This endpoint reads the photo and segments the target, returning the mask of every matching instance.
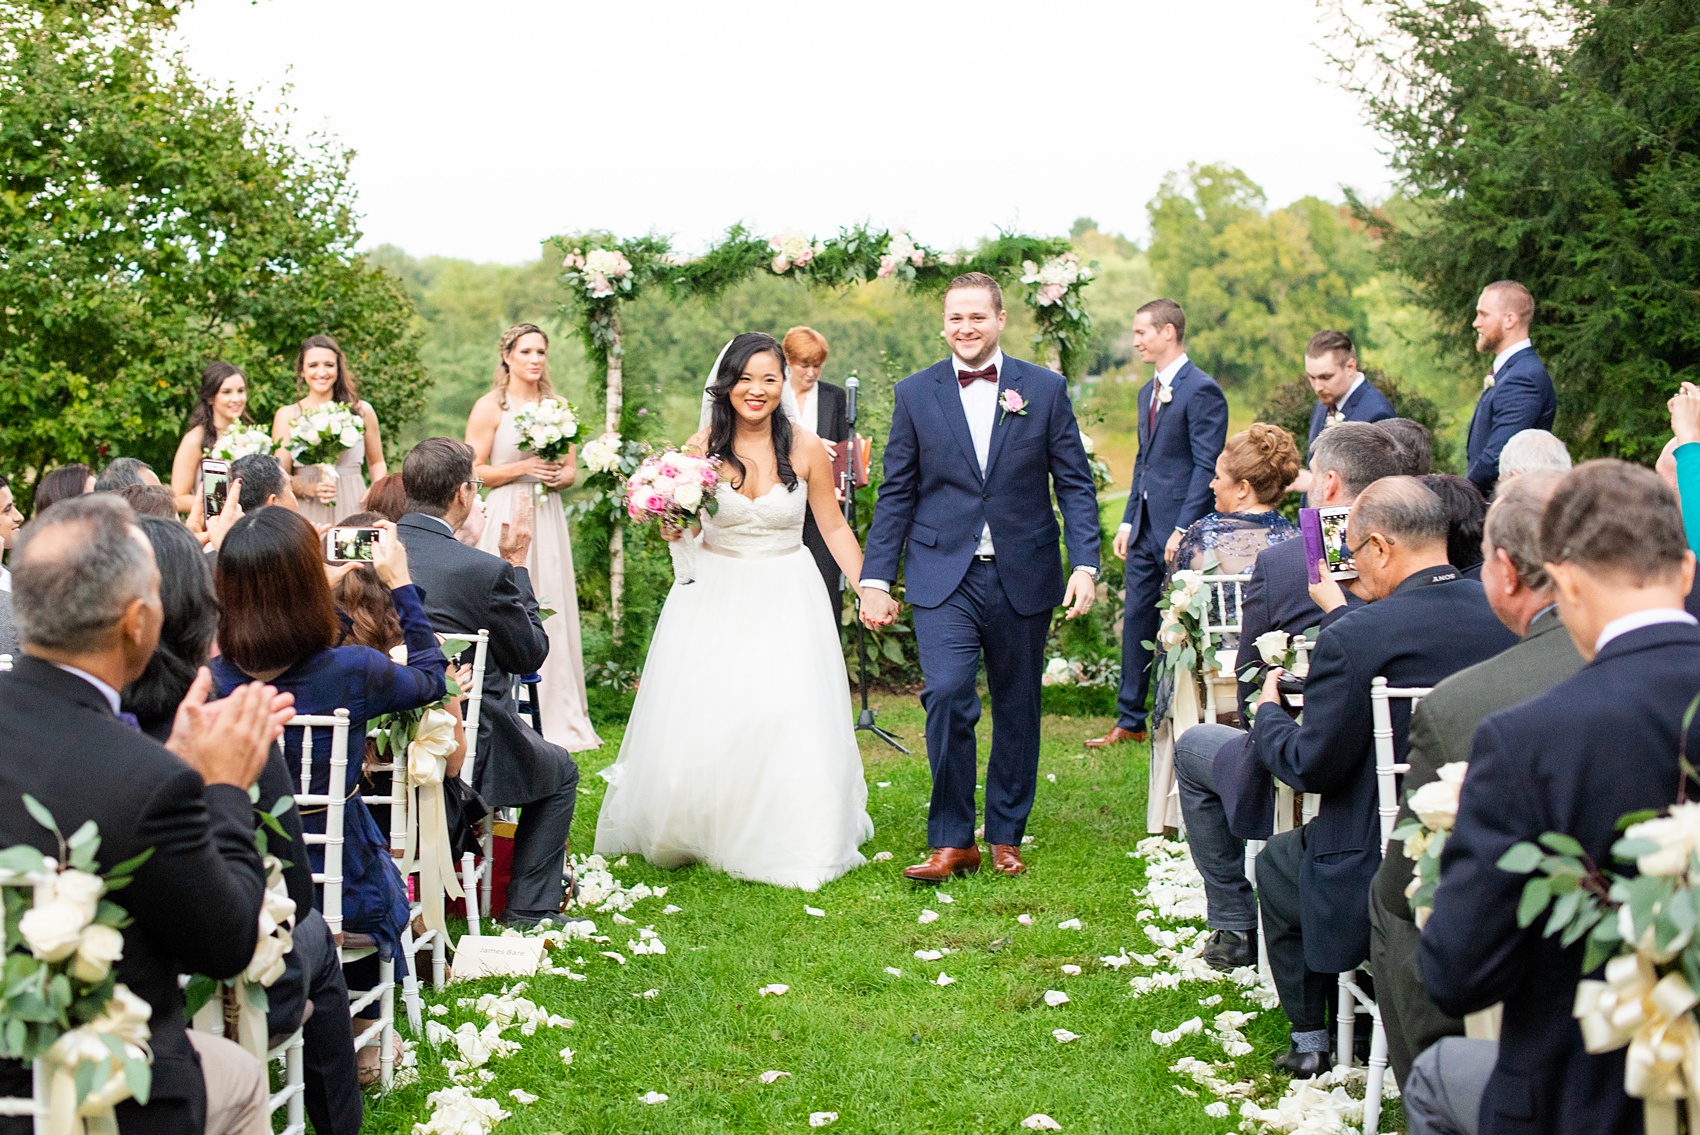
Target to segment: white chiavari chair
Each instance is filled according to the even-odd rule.
[[[324,833],[305,832],[305,843],[323,848],[323,871],[313,873],[313,881],[321,887],[323,916],[338,946],[343,965],[374,955],[379,956],[379,981],[370,991],[350,990],[350,1014],[355,1017],[374,1004],[378,1005],[379,1018],[355,1037],[355,1052],[372,1044],[378,1045],[381,1084],[388,1089],[394,1080],[394,1002],[395,980],[393,959],[378,954],[378,945],[365,935],[343,933],[343,837],[346,802],[350,797],[345,788],[349,737],[349,717],[347,709],[338,709],[334,715],[296,715],[286,726],[301,729],[299,788],[294,800],[304,815],[322,808],[325,816]],[[332,730],[326,794],[311,793],[314,729]]]
[[[32,1118],[34,1135],[47,1135],[49,1130],[48,1117],[49,1090],[47,1072],[44,1062],[38,1059],[32,1063],[32,1094],[27,1097],[0,1097],[0,1117]],[[0,886],[27,887],[33,889],[47,880],[54,869],[51,859],[41,874],[0,871]],[[10,668],[10,656],[0,654],[0,671]]]
[[[13,669],[13,656],[9,654],[0,654],[0,672],[7,672]],[[1,1115],[6,1113],[0,1112]]]
[[[1367,1067],[1363,1135],[1377,1135],[1388,1057],[1388,1039],[1377,1003],[1361,988],[1356,971],[1339,975],[1339,998],[1337,1016],[1336,1069],[1343,1072],[1353,1061],[1354,1020],[1359,1013],[1367,1014],[1372,1021],[1371,1048]],[[1386,854],[1399,809],[1398,778],[1410,769],[1408,764],[1397,761],[1391,703],[1395,700],[1409,700],[1411,712],[1433,689],[1420,687],[1390,687],[1383,676],[1374,677],[1371,684],[1372,729],[1378,792],[1378,814],[1382,854]]]
[[[304,1104],[304,1034],[299,1026],[290,1036],[268,1050],[265,1057],[267,1065],[280,1064],[283,1072],[282,1087],[270,1095],[268,1110],[273,1116],[281,1109],[285,1109],[285,1125],[273,1135],[304,1135],[306,1123]],[[225,1037],[225,1000],[234,992],[221,983],[214,993],[189,1021],[189,1028],[208,1035]],[[180,978],[180,983],[187,984],[187,976]]]
[[[488,910],[491,887],[494,815],[486,817],[481,838],[482,859],[469,852],[462,854],[461,869],[468,934],[481,936],[480,907]],[[485,675],[487,667],[489,631],[481,628],[473,637],[473,664],[464,715],[464,728],[469,749],[461,770],[461,777],[468,786],[473,786],[479,747],[479,735]],[[481,882],[483,887],[482,900],[479,891]]]

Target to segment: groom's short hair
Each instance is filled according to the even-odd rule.
[[[1168,298],[1160,298],[1145,303],[1137,309],[1136,314],[1148,314],[1154,330],[1159,330],[1165,325],[1172,325],[1175,330],[1175,340],[1177,344],[1184,342],[1186,323],[1185,311],[1178,302]]]
[[[993,302],[994,309],[1000,312],[1004,310],[1002,291],[996,279],[988,274],[979,272],[969,272],[957,276],[948,285],[945,292],[946,297],[953,291],[967,289],[982,289],[988,292]]]

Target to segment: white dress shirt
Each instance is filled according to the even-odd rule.
[[[1532,340],[1526,337],[1496,353],[1492,366],[1492,372],[1496,377],[1504,364],[1511,356],[1524,349],[1532,347]]]
[[[1683,610],[1672,608],[1653,608],[1634,612],[1609,622],[1603,627],[1595,645],[1596,654],[1603,649],[1610,641],[1627,633],[1655,625],[1674,623],[1697,625],[1696,617]]]
[[[1366,380],[1365,376],[1361,371],[1346,392],[1335,404],[1332,409],[1336,412],[1343,412],[1344,406],[1348,403],[1355,392]]]
[[[997,368],[999,381],[976,380],[960,387],[961,402],[967,420],[977,460],[983,476],[986,471],[993,431],[997,418],[998,397],[1005,361],[1000,348],[986,365]],[[989,524],[983,528],[976,554],[982,556],[995,555]],[[955,372],[959,375],[974,368],[953,354],[951,359]]]
[[[84,680],[95,687],[103,696],[109,704],[113,712],[116,716],[120,711],[121,700],[119,692],[101,679],[90,673],[75,667],[61,663],[53,663],[57,668],[74,675]]]
[[[1183,352],[1167,366],[1157,371],[1155,376],[1156,382],[1152,395],[1152,404],[1156,406],[1156,416],[1161,419],[1163,412],[1162,392],[1171,390],[1176,375],[1189,361],[1187,354]],[[1118,526],[1118,533],[1132,533],[1132,524],[1123,523]],[[1177,526],[1176,531],[1185,531]],[[1146,413],[1151,414],[1149,406]]]
[[[805,394],[797,393],[793,386],[793,392],[797,399],[798,411],[797,424],[812,433],[818,434],[819,408],[820,392],[818,384]]]
[[[0,591],[4,591],[9,593],[12,589],[12,578],[9,569],[0,566]]]

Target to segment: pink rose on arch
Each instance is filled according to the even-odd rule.
[[[1027,415],[1027,405],[1024,399],[1018,391],[1012,388],[1005,388],[1000,397],[1000,405],[1004,415]]]
[[[883,255],[881,259],[880,265],[877,271],[877,276],[881,278],[889,277],[896,271],[897,263],[897,258],[890,255]]]
[[[1040,289],[1038,299],[1041,306],[1050,306],[1060,301],[1066,292],[1066,286],[1059,284],[1049,284]]]

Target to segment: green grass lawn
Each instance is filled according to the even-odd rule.
[[[862,738],[875,838],[863,851],[892,853],[811,895],[728,879],[700,868],[662,872],[635,858],[614,872],[624,883],[667,886],[666,899],[645,899],[629,912],[636,926],[615,925],[611,914],[588,912],[612,943],[574,942],[556,961],[584,957],[583,983],[552,975],[534,978],[526,995],[577,1022],[573,1030],[540,1029],[520,1053],[488,1064],[498,1078],[477,1092],[513,1112],[497,1135],[807,1131],[810,1112],[839,1112],[833,1132],[929,1133],[1019,1132],[1022,1118],[1043,1111],[1071,1132],[1188,1133],[1235,1131],[1239,1118],[1211,1119],[1168,1067],[1181,1056],[1223,1061],[1222,1048],[1199,1035],[1159,1049],[1150,1034],[1220,1010],[1199,1007],[1199,998],[1221,992],[1221,1009],[1253,1009],[1227,981],[1132,996],[1127,979],[1148,970],[1104,967],[1099,956],[1152,949],[1136,914],[1143,864],[1126,855],[1144,835],[1146,747],[1088,754],[1080,742],[1108,728],[1108,719],[1046,718],[1027,876],[1011,880],[987,872],[937,889],[915,887],[900,877],[900,868],[924,855],[929,779],[915,698],[887,696],[880,720],[916,750],[907,757]],[[367,1131],[404,1133],[427,1113],[425,1095],[449,1084],[438,1050],[419,1044],[420,1080],[370,1104]],[[573,847],[589,851],[604,782],[595,775],[618,752],[619,728],[603,726],[604,749],[581,756],[585,787],[574,824]],[[1256,1050],[1223,1075],[1230,1080],[1259,1076],[1286,1038],[1279,1011],[1263,1013],[1244,1030]],[[481,980],[453,985],[429,998],[450,1005],[447,1026],[484,1018],[454,1002],[501,986]],[[619,965],[597,951],[617,949],[652,924],[668,950]],[[939,962],[919,962],[916,949],[952,949]],[[1047,1008],[1042,995],[1052,989],[1068,993],[1068,1004]],[[507,1095],[515,1087],[541,1097],[522,1107]],[[667,1094],[669,1102],[648,1107],[638,1099],[649,1090]],[[785,996],[757,996],[769,982],[790,985]],[[770,1086],[757,1080],[766,1069],[792,1073]],[[1057,1027],[1080,1035],[1072,1044],[1052,1039]],[[557,1052],[570,1044],[577,1058],[565,1067]],[[923,908],[941,913],[929,926],[917,922]],[[1063,931],[1056,924],[1075,917],[1084,929]],[[956,980],[946,988],[932,984],[942,970]],[[805,902],[825,910],[824,919],[804,914]],[[1080,976],[1064,976],[1065,962],[1083,967]],[[982,762],[991,732],[982,723]]]

